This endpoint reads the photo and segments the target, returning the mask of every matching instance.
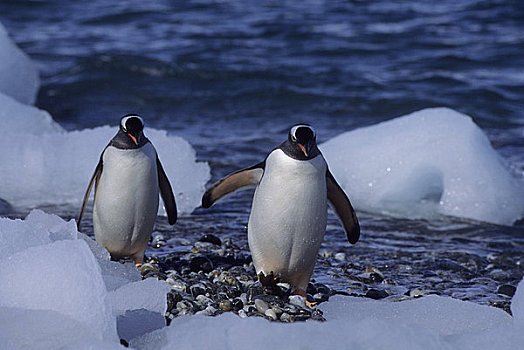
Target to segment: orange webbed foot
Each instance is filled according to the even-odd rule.
[[[306,291],[301,289],[297,289],[296,292],[297,295],[299,295],[304,298],[305,302],[305,303],[307,307],[312,309],[316,307],[317,304],[318,306],[318,302],[312,302],[308,301]]]

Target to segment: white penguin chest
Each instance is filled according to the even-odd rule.
[[[327,211],[326,166],[325,161],[321,155],[307,161],[294,160],[278,149],[270,154],[266,160],[265,170],[262,179],[255,192],[248,228],[249,241],[254,255],[264,254],[269,251],[276,251],[286,260],[300,257],[304,254],[314,253],[312,258],[316,258],[316,253],[325,233]]]
[[[130,241],[149,239],[143,235],[150,235],[157,214],[159,197],[157,168],[156,167],[156,152],[152,145],[148,143],[140,149],[124,150],[109,146],[104,152],[102,173],[96,190],[93,216],[94,221],[95,235],[100,236],[100,239]]]
[[[149,143],[139,149],[124,150],[109,146],[105,151],[103,157],[103,169],[97,189],[97,195],[107,194],[115,198],[140,200],[138,199],[144,195],[148,198],[151,190],[156,190],[156,197],[158,197],[158,181],[156,165],[156,153],[152,145]]]

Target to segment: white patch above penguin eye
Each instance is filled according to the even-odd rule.
[[[316,138],[316,133],[314,129],[310,126],[306,124],[300,124],[293,126],[290,131],[291,139],[294,143],[295,142],[297,141],[297,137],[296,133],[298,129],[302,128],[306,128],[310,130],[311,130],[312,134],[313,134],[313,138]]]
[[[143,127],[144,125],[143,119],[140,116],[136,115],[125,115],[121,120],[121,127],[124,132],[127,132],[127,121],[132,118],[137,118],[140,122]]]

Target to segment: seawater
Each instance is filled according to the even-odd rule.
[[[184,137],[193,145],[199,158],[211,164],[212,180],[259,161],[285,137],[290,124],[309,121],[317,130],[319,143],[346,131],[380,122],[427,107],[446,106],[472,116],[504,158],[516,176],[524,175],[524,55],[524,3],[520,1],[330,1],[157,1],[153,2],[93,0],[88,3],[54,0],[0,2],[0,19],[16,42],[38,64],[43,82],[36,105],[50,112],[54,119],[69,130],[117,123],[121,115],[133,112],[143,115],[148,125]],[[363,239],[351,248],[334,216],[330,216],[327,234],[314,278],[344,292],[365,293],[366,268],[378,269],[386,279],[375,287],[402,296],[414,288],[507,308],[510,297],[496,292],[502,284],[516,285],[524,273],[524,232],[522,223],[508,227],[448,218],[431,221],[398,219],[359,211]],[[246,249],[246,227],[252,191],[237,194],[207,211],[199,209],[170,229],[161,218],[156,233],[166,235],[169,244],[161,248],[149,247],[148,254],[168,254],[190,248],[189,243],[206,232],[229,237]],[[68,218],[78,209],[56,205],[45,208]],[[341,252],[347,256],[342,262],[332,257]]]

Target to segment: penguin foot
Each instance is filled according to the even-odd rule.
[[[311,302],[307,299],[307,295],[305,290],[299,289],[297,289],[296,292],[296,294],[301,296],[304,298],[306,306],[311,309],[315,308],[318,304],[318,302]]]
[[[132,257],[134,261],[135,265],[137,268],[143,265],[144,264],[144,260],[145,256],[144,257],[144,252],[139,252],[141,253],[137,253],[134,255]]]
[[[158,274],[159,272],[158,268],[152,264],[150,263],[142,263],[141,265],[137,266],[138,271],[140,272],[142,276],[144,276],[149,273]]]
[[[157,262],[153,257],[151,260],[146,263],[143,262],[145,261],[141,261],[137,262],[135,259],[135,265],[138,269],[139,268],[143,265],[146,264],[156,264]]]
[[[270,273],[266,275],[262,272],[258,273],[258,278],[262,286],[268,288],[275,288],[278,283],[280,283],[280,278],[279,274],[276,274],[276,276],[272,270]]]

